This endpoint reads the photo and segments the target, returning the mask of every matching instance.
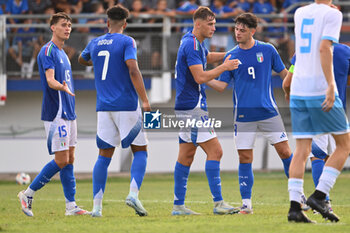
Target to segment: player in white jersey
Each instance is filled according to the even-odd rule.
[[[142,75],[138,67],[137,56],[137,48],[134,39],[128,36],[123,34],[129,14],[128,10],[121,6],[117,5],[112,7],[107,10],[108,19],[107,24],[109,31],[108,33],[90,41],[79,58],[79,63],[86,65],[94,65],[95,83],[97,94],[97,102],[96,106],[97,116],[97,132],[96,139],[99,150],[99,155],[93,170],[93,206],[92,217],[102,217],[102,201],[106,185],[108,168],[115,150],[115,147],[121,144],[122,148],[126,148],[130,146],[133,153],[133,161],[131,167],[131,171],[130,192],[126,199],[126,204],[134,209],[139,216],[146,216],[147,212],[138,198],[139,191],[145,174],[147,161],[147,143],[146,136],[142,128],[142,119],[141,110],[139,104],[139,98],[141,99],[143,110],[150,111],[150,107],[146,91],[144,87]]]
[[[51,41],[44,45],[40,51],[37,58],[41,82],[43,89],[43,101],[41,118],[44,122],[47,138],[47,143],[49,154],[55,154],[54,159],[47,164],[36,177],[27,189],[18,194],[21,204],[23,212],[28,216],[33,216],[32,207],[32,202],[34,193],[43,187],[58,172],[60,172],[60,177],[66,201],[66,211],[65,215],[82,215],[90,213],[78,207],[75,202],[75,195],[76,183],[73,171],[73,167],[75,147],[77,140],[77,129],[76,122],[74,88],[70,62],[68,57],[63,49],[64,42],[69,39],[71,28],[71,18],[66,14],[62,12],[51,16],[50,21],[50,28],[53,32]]]
[[[326,197],[329,193],[342,169],[350,151],[350,138],[348,120],[346,116],[340,99],[338,95],[333,72],[333,61],[332,44],[338,42],[342,20],[342,13],[338,10],[331,7],[332,0],[315,0],[315,3],[299,8],[294,15],[296,43],[296,61],[290,95],[290,104],[293,134],[296,139],[296,148],[290,168],[290,178],[288,183],[288,187],[290,199],[290,207],[288,215],[288,221],[303,222],[312,222],[302,211],[300,206],[301,198],[303,191],[303,179],[306,160],[311,151],[312,138],[317,135],[327,133],[331,133],[336,141],[336,149],[326,163],[318,184],[314,193],[308,198],[307,203],[311,208],[318,211],[326,219],[337,222],[340,219],[326,207]],[[284,86],[288,86],[290,79],[284,79]]]

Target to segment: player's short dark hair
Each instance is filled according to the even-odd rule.
[[[53,24],[57,24],[60,19],[64,19],[70,22],[72,22],[72,20],[70,16],[64,12],[57,12],[59,13],[53,14],[50,18],[50,26],[55,25]]]
[[[207,7],[201,6],[194,12],[193,18],[194,22],[196,19],[208,20],[206,19],[215,19],[215,14]]]
[[[107,11],[107,15],[109,19],[119,21],[126,19],[129,17],[129,10],[124,7],[120,5],[110,7]]]
[[[257,28],[258,23],[258,19],[257,16],[251,13],[244,13],[242,14],[241,14],[235,18],[235,23],[237,24],[241,24],[245,25],[249,28]]]

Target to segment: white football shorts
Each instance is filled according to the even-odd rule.
[[[288,139],[288,138],[280,115],[267,119],[259,121],[249,122],[235,122],[234,129],[234,137],[237,150],[244,149],[253,149],[257,132],[260,132],[268,139],[269,143],[273,145],[280,142],[289,140]]]
[[[330,134],[324,134],[326,135],[321,135],[317,136],[312,139],[312,152],[311,152],[309,157],[311,158],[314,157],[321,159],[325,159],[327,155],[331,155],[334,151],[336,146],[335,141],[332,135]]]
[[[60,118],[57,118],[53,121],[44,121],[44,123],[47,139],[47,144],[48,150],[50,155],[54,154],[55,152],[69,150],[69,147],[75,147],[77,143],[77,125],[76,120],[68,120]]]
[[[103,111],[97,112],[97,145],[99,149],[106,149],[119,146],[121,144],[122,148],[126,148],[131,145],[142,146],[147,145],[147,139],[146,134],[143,130],[142,125],[142,119],[141,110],[139,107],[134,111],[125,111],[105,112]]]
[[[193,143],[196,147],[198,143],[202,143],[210,140],[211,139],[217,137],[213,127],[209,124],[210,120],[208,116],[208,112],[203,110],[200,108],[196,108],[191,110],[175,110],[176,120],[184,122],[184,127],[180,127],[179,136],[179,143]],[[207,124],[203,123],[207,122]]]

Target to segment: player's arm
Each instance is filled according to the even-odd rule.
[[[286,77],[288,73],[287,69],[285,68],[279,73],[278,74],[283,81]]]
[[[347,86],[350,86],[350,75],[348,75],[347,82]]]
[[[238,68],[239,63],[238,59],[236,59],[230,60],[231,55],[229,55],[222,64],[213,69],[208,71],[204,71],[203,69],[203,65],[201,64],[193,65],[189,67],[191,73],[195,80],[198,84],[202,84],[207,82],[217,77],[222,73],[225,71],[230,71]]]
[[[335,81],[332,70],[333,62],[332,45],[332,41],[328,40],[322,40],[320,46],[320,57],[322,69],[326,79],[328,86],[326,93],[326,97],[323,103],[322,104],[322,109],[327,112],[332,109],[335,99]]]
[[[211,64],[214,63],[223,61],[226,53],[224,52],[209,52],[206,58],[207,58],[207,63]]]
[[[208,86],[219,92],[223,92],[228,85],[228,83],[214,79],[206,83]]]
[[[129,70],[130,77],[133,84],[138,95],[142,102],[142,107],[144,111],[150,111],[151,109],[148,99],[147,94],[145,89],[143,80],[142,75],[139,69],[137,61],[134,59],[129,59],[125,61],[125,62]]]
[[[54,69],[47,69],[45,72],[47,82],[49,87],[55,90],[62,91],[66,92],[67,93],[72,96],[75,96],[75,94],[71,92],[66,82],[64,80],[62,84],[55,79],[54,76]]]
[[[285,93],[285,98],[289,103],[290,97],[290,88],[293,75],[293,72],[291,72],[291,68],[290,68],[285,77],[282,84],[282,87]],[[293,67],[294,67],[294,65],[290,66]]]
[[[83,58],[81,54],[80,53],[78,60],[78,61],[81,65],[88,66],[92,66],[93,65],[92,60],[87,61]]]

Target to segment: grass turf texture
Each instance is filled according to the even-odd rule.
[[[19,186],[14,182],[0,181],[0,232],[260,232],[343,232],[350,232],[350,171],[341,173],[331,194],[333,208],[341,219],[337,224],[324,221],[320,215],[314,215],[310,210],[306,214],[318,224],[296,224],[287,222],[287,214],[289,207],[289,201],[287,189],[287,180],[282,172],[262,173],[255,172],[255,183],[253,189],[253,199],[254,215],[239,215],[217,216],[213,215],[213,205],[205,173],[192,173],[189,178],[186,205],[195,211],[200,212],[201,216],[171,216],[173,197],[173,174],[147,174],[144,181],[140,195],[142,201],[150,216],[145,217],[138,217],[130,207],[126,206],[124,202],[129,190],[129,177],[116,177],[108,179],[103,205],[103,218],[93,218],[89,216],[64,216],[65,210],[65,203],[61,184],[58,180],[52,181],[41,190],[35,194],[33,205],[34,218],[26,217],[21,210],[16,194],[26,186]],[[237,173],[226,173],[222,172],[222,187],[224,200],[235,206],[241,205],[238,183]],[[77,180],[77,204],[88,210],[92,210],[92,185],[91,180]],[[304,186],[306,195],[310,195],[313,190],[312,174],[306,173]]]

